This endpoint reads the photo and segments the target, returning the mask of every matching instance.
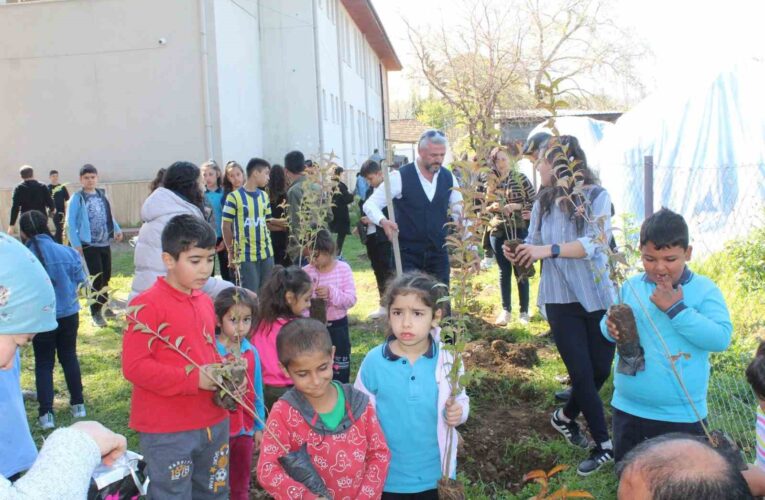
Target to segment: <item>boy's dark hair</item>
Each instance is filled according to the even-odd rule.
[[[760,343],[754,359],[749,364],[746,369],[746,378],[758,398],[765,399],[765,341]]]
[[[223,316],[235,305],[241,305],[250,308],[252,316],[252,325],[257,324],[258,306],[257,301],[249,291],[240,287],[230,287],[219,292],[215,299],[214,303],[215,313],[217,318],[222,321]]]
[[[54,169],[49,171],[49,176],[54,175],[60,174],[59,173],[59,171]]]
[[[382,171],[381,167],[379,163],[373,160],[366,160],[362,165],[359,172],[360,175],[365,178],[370,175]]]
[[[306,293],[312,288],[312,282],[310,276],[298,266],[285,267],[281,266],[275,266],[269,278],[263,285],[260,291],[260,310],[258,326],[272,324],[278,317],[295,317],[286,299],[286,292],[292,292],[296,297]]]
[[[335,255],[336,249],[336,244],[331,235],[330,232],[325,229],[320,229],[316,234],[314,242],[314,252],[325,253],[331,255]]]
[[[291,321],[283,326],[279,332],[276,341],[277,354],[280,363],[287,369],[292,361],[299,356],[306,354],[318,352],[331,356],[333,346],[329,332],[324,324],[314,319],[308,318],[299,318]]]
[[[676,213],[666,208],[663,208],[645,219],[641,226],[640,233],[640,246],[644,246],[650,241],[658,250],[679,246],[686,250],[689,245],[689,232],[687,224],[682,215]]]
[[[440,283],[431,275],[418,271],[407,272],[396,278],[388,284],[382,301],[384,308],[389,309],[397,296],[402,295],[415,294],[422,300],[424,304],[431,308],[434,314],[440,309],[444,307],[444,303],[441,299],[446,296],[446,287]]]
[[[34,175],[34,171],[32,167],[28,166],[22,166],[19,171],[20,177],[24,180],[31,179]]]
[[[246,172],[248,179],[252,174],[256,170],[260,171],[266,169],[270,169],[271,166],[269,162],[264,159],[260,158],[251,158],[248,163],[246,168]]]
[[[303,173],[306,167],[305,162],[305,158],[302,152],[296,150],[290,152],[285,155],[284,162],[284,166],[286,170],[293,174],[298,174]]]
[[[79,176],[81,177],[87,174],[94,174],[98,175],[98,172],[96,168],[91,164],[85,164],[80,168],[79,172]]]
[[[187,251],[192,248],[210,249],[215,247],[217,239],[215,231],[210,224],[201,219],[190,214],[182,214],[174,217],[167,223],[163,230],[161,235],[162,251],[171,255],[174,259],[178,259],[181,253]]]

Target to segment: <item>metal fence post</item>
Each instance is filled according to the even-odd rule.
[[[653,156],[649,155],[644,157],[644,218],[647,218],[653,214],[654,210],[654,198],[653,185],[654,171]]]

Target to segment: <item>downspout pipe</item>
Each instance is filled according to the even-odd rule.
[[[326,153],[324,146],[324,130],[323,103],[321,85],[320,49],[319,42],[319,29],[318,24],[319,20],[318,5],[318,0],[312,0],[313,20],[313,27],[314,47],[315,65],[316,83],[317,105],[318,132],[319,148],[318,154],[320,158]]]
[[[213,145],[213,131],[211,105],[209,64],[208,45],[208,34],[206,0],[199,0],[200,32],[201,54],[202,78],[202,91],[203,103],[204,125],[205,149],[205,159],[212,159],[214,154]]]

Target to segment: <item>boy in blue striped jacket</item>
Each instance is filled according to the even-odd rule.
[[[694,273],[686,266],[692,255],[687,224],[681,215],[664,208],[643,221],[640,232],[640,253],[645,272],[631,278],[624,283],[620,292],[623,303],[631,307],[635,315],[640,343],[645,352],[645,369],[632,376],[614,372],[613,417],[613,433],[616,462],[622,459],[631,449],[644,440],[667,433],[680,432],[703,435],[702,421],[707,422],[707,394],[710,366],[708,353],[723,351],[728,348],[732,333],[730,315],[721,291],[711,279]],[[602,334],[611,341],[618,340],[619,334],[614,323],[605,316],[601,323]],[[690,401],[671,370],[673,361],[698,413],[694,412]],[[655,325],[669,351],[668,357],[662,342],[651,324]]]

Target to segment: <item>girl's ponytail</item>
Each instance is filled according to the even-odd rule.
[[[765,341],[761,341],[756,352],[755,358],[750,363],[746,369],[746,377],[756,395],[760,398],[765,399]]]
[[[19,227],[21,232],[27,237],[31,244],[31,249],[44,268],[48,271],[44,258],[37,239],[38,235],[46,235],[51,236],[47,223],[47,217],[41,212],[36,210],[32,210],[22,214],[19,219]]]

